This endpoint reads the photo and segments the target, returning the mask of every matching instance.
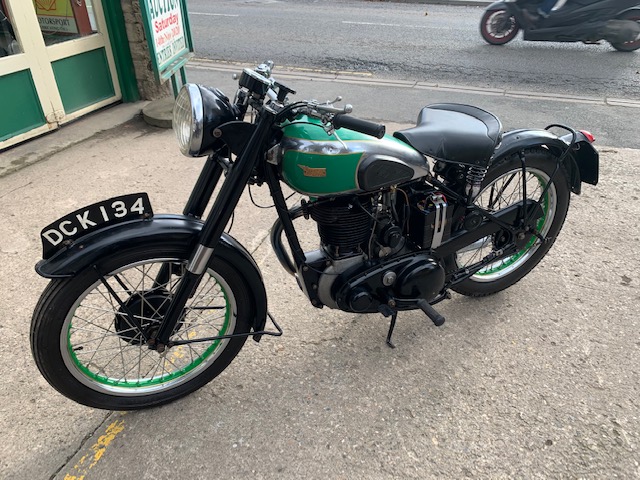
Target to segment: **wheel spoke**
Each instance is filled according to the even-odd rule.
[[[78,379],[93,388],[107,392],[116,391],[141,392],[169,388],[176,382],[181,383],[196,375],[215,360],[229,340],[222,340],[182,345],[167,350],[162,354],[147,348],[139,327],[131,324],[133,319],[126,312],[131,311],[136,322],[146,330],[160,323],[181,278],[181,269],[175,266],[184,264],[184,260],[143,261],[107,275],[86,291],[67,320],[65,339],[65,353]],[[229,322],[231,312],[235,312],[235,304],[229,302],[230,291],[225,291],[217,278],[210,274],[205,277],[185,309],[184,318],[176,325],[175,339],[186,340],[223,335],[233,331],[234,324]],[[159,272],[164,268],[167,276],[157,283]]]
[[[495,206],[495,202],[500,199],[501,199],[503,194],[506,189],[511,183],[517,174],[515,172],[500,188],[499,192],[495,192],[496,184],[492,184],[490,191],[490,196],[488,204],[485,208],[490,211],[494,211],[496,210]]]
[[[477,205],[491,212],[495,213],[512,205],[523,204],[523,177],[526,182],[527,198],[537,201],[541,204],[544,213],[535,228],[544,236],[550,227],[553,219],[553,214],[549,215],[548,201],[551,197],[555,203],[555,186],[545,191],[545,187],[549,180],[549,175],[544,172],[528,170],[524,176],[521,168],[515,168],[489,182],[479,194],[476,200]],[[515,254],[495,261],[485,266],[471,277],[477,281],[492,281],[512,271],[527,260],[542,244],[536,236],[531,241],[521,250]],[[456,255],[458,267],[463,269],[467,268],[473,271],[483,264],[479,263],[485,261],[490,254],[503,246],[501,241],[498,247],[494,244],[494,235],[482,239],[458,251]]]

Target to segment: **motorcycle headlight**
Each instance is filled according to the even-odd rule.
[[[186,156],[195,157],[206,155],[211,149],[215,147],[218,140],[212,136],[213,130],[222,124],[237,119],[233,108],[228,99],[220,90],[195,84],[184,84],[174,102],[173,119],[172,125],[176,135],[181,152]]]
[[[181,89],[175,101],[173,112],[173,118],[172,125],[178,141],[179,147],[182,153],[187,156],[197,156],[202,146],[203,130],[203,124],[204,118],[202,96],[197,85],[193,84],[186,84]]]

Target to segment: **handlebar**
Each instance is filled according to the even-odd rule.
[[[253,95],[258,95],[252,99],[254,108],[258,105],[262,106],[265,96],[271,104],[275,105],[281,119],[291,119],[297,114],[303,113],[322,120],[323,124],[327,125],[332,124],[334,129],[345,128],[381,139],[385,134],[386,129],[384,125],[347,115],[352,112],[352,106],[348,103],[342,108],[334,107],[333,102],[341,100],[341,96],[332,102],[320,103],[314,100],[298,102],[291,104],[287,104],[287,95],[295,92],[272,78],[271,73],[273,66],[273,62],[267,62],[258,66],[255,71],[248,68],[244,69],[240,78],[239,85],[245,88]],[[249,101],[248,96],[243,96],[243,101]]]
[[[365,134],[370,135],[379,139],[385,135],[386,128],[384,125],[343,114],[336,114],[333,119],[333,124],[336,129],[344,127]]]

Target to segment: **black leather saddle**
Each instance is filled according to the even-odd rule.
[[[484,167],[488,165],[496,147],[500,143],[502,126],[498,118],[489,112],[476,107],[460,104],[445,103],[426,106],[421,110],[416,127],[395,132],[393,136],[408,144],[423,154],[436,159],[446,161]]]

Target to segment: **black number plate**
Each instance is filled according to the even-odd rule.
[[[57,220],[43,229],[41,233],[41,238],[43,246],[43,258],[46,259],[50,257],[56,252],[82,236],[106,226],[134,219],[149,218],[154,215],[147,193],[137,193],[112,198],[84,207]]]

